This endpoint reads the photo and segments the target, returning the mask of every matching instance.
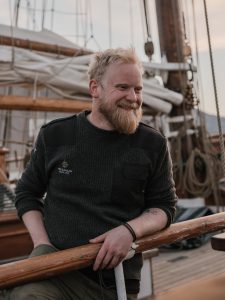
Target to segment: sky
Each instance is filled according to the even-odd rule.
[[[66,0],[62,1],[58,0],[21,0],[18,22],[19,27],[27,28],[39,31],[44,23],[44,27],[60,34],[81,46],[85,45],[89,48],[95,50],[104,49],[110,47],[125,47],[134,46],[142,60],[148,60],[144,53],[144,43],[147,37],[144,22],[143,13],[140,0]],[[195,35],[193,25],[194,19],[196,24],[196,32],[199,57],[198,72],[198,81],[195,82],[196,92],[200,99],[200,106],[203,111],[212,114],[216,114],[215,98],[212,81],[212,74],[209,57],[209,50],[207,37],[203,4],[203,0],[179,0],[185,12],[185,22],[187,34],[192,49],[194,63],[197,64]],[[221,116],[225,116],[225,102],[224,98],[225,92],[224,76],[225,68],[225,37],[223,28],[225,27],[225,0],[206,0],[207,5],[216,80],[216,85]],[[150,22],[151,35],[154,43],[155,53],[152,61],[161,62],[156,21],[154,0],[149,0]],[[14,22],[14,17],[13,13],[16,0],[0,0],[0,23],[9,25]],[[44,6],[46,10],[44,21],[42,10]],[[192,2],[194,4],[195,14],[195,18],[193,16]],[[54,14],[51,12],[54,7]],[[75,14],[79,11],[79,15]]]

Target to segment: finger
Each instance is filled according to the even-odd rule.
[[[99,251],[97,256],[95,260],[94,267],[93,265],[93,270],[95,271],[99,269],[104,259],[106,254],[106,250],[104,246],[104,244]]]
[[[123,258],[119,256],[118,258],[118,256],[114,256],[106,268],[109,269],[115,268],[115,267],[119,265],[119,263],[123,261]]]
[[[96,243],[103,242],[105,240],[106,234],[107,233],[105,233],[101,235],[89,240],[90,243]]]
[[[112,254],[111,254],[108,252],[107,252],[103,260],[102,261],[101,266],[100,264],[100,269],[102,269],[106,268],[109,264],[113,257],[112,258]]]

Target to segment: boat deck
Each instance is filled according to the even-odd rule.
[[[215,275],[225,274],[225,253],[221,251],[216,251],[211,248],[210,242],[208,242],[200,247],[196,249],[188,250],[168,250],[160,249],[158,256],[153,258],[152,262],[154,290],[155,296],[165,292],[170,289],[189,282],[196,279],[211,277]]]

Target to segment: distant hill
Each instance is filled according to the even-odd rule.
[[[219,133],[218,129],[218,125],[217,116],[215,115],[213,115],[205,113],[206,123],[206,125],[207,129],[210,134],[217,134]],[[221,122],[223,133],[225,133],[225,117],[221,117]]]
[[[218,124],[217,117],[216,115],[212,115],[207,113],[204,113],[206,122],[207,131],[211,134],[217,134],[219,133],[218,128]],[[225,133],[225,117],[221,117],[221,122],[223,133]],[[197,112],[196,110],[194,115],[197,116]]]

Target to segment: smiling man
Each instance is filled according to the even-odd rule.
[[[113,58],[112,60],[110,68],[109,67],[102,78],[99,74],[92,74],[93,70],[91,68],[89,73],[90,77],[90,92],[94,100],[93,105],[92,112],[89,117],[93,122],[98,127],[99,122],[103,122],[102,127],[108,130],[116,130],[120,133],[129,134],[134,133],[142,117],[142,111],[141,107],[142,101],[142,69],[140,64],[136,64],[133,57],[133,62],[128,62],[116,61],[113,64]]]
[[[16,288],[11,292],[10,299],[87,299],[117,299],[113,268],[125,258],[132,244],[136,239],[156,232],[170,225],[174,215],[176,198],[171,168],[171,162],[165,138],[154,129],[141,123],[142,109],[142,66],[133,49],[119,49],[107,49],[94,55],[89,67],[90,91],[93,100],[92,111],[86,111],[71,117],[53,121],[42,127],[29,163],[17,187],[16,207],[31,235],[34,245],[33,256],[66,249],[88,243],[103,243],[92,268],[87,268],[51,279],[29,284]],[[128,300],[136,299],[139,291],[140,273],[142,265],[142,258],[140,254],[123,263]]]

